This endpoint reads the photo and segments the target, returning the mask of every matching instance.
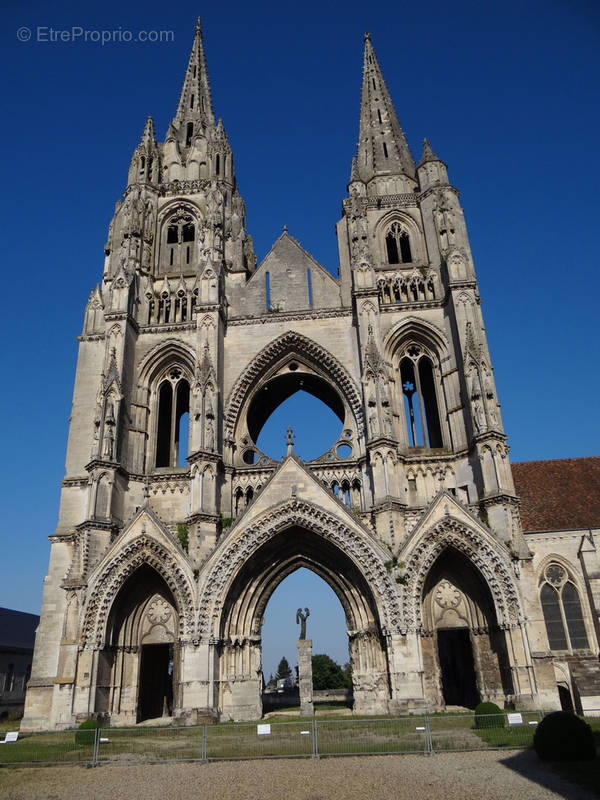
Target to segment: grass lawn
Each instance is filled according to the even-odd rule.
[[[31,763],[78,763],[92,761],[92,744],[77,744],[75,740],[75,731],[34,734],[21,734],[17,742],[0,745],[0,764]]]

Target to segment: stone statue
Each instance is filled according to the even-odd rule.
[[[298,608],[296,616],[296,624],[300,624],[301,626],[300,634],[299,638],[302,640],[306,639],[306,619],[310,616],[310,612],[308,608],[305,608],[303,613],[301,608]]]
[[[214,451],[214,445],[215,441],[213,424],[212,419],[208,417],[205,424],[205,449],[210,451]]]

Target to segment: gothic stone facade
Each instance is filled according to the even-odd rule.
[[[527,707],[560,705],[548,630],[567,630],[560,643],[568,655],[593,661],[597,643],[591,592],[574,546],[553,548],[537,562],[522,531],[464,216],[446,167],[426,142],[418,167],[409,150],[368,35],[365,40],[359,143],[338,225],[339,279],[323,268],[285,230],[257,267],[225,128],[213,115],[201,33],[198,25],[177,111],[163,143],[157,143],[150,117],[131,161],[127,187],[109,226],[102,282],[90,294],[80,344],[58,528],[54,535],[23,727],[31,729],[66,727],[94,715],[122,725],[167,714],[188,723],[200,718],[253,719],[261,716],[261,625],[266,604],[277,585],[299,566],[311,569],[331,585],[346,612],[356,711],[381,713],[474,704],[480,698]],[[257,448],[258,433],[274,408],[301,387],[326,402],[343,422],[341,437],[327,453],[302,463],[290,447],[282,462],[270,459]],[[539,592],[555,592],[548,605],[546,628]],[[589,562],[598,583],[595,549]]]

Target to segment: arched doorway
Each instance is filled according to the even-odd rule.
[[[504,632],[499,627],[490,590],[480,572],[461,552],[448,546],[438,557],[430,570],[424,585],[422,598],[424,634],[422,641],[425,672],[426,692],[437,707],[457,706],[474,708],[480,700],[493,700],[502,706],[505,697],[513,692],[509,663]]]
[[[334,701],[341,705],[352,706],[351,690],[344,667],[349,664],[349,644],[345,613],[338,598],[328,583],[315,573],[301,566],[281,581],[270,597],[264,612],[261,636],[263,671],[265,682],[263,697],[263,708],[266,713],[269,706],[274,709],[284,705],[298,705],[298,688],[295,682],[298,659],[297,641],[300,633],[300,625],[295,622],[298,608],[309,608],[306,630],[306,638],[312,641],[312,657],[320,655],[313,673],[313,685],[316,690],[337,689],[341,695]],[[292,671],[292,686],[276,681],[285,677],[277,674],[282,658],[287,660]],[[322,656],[327,656],[341,668],[337,671]],[[325,701],[322,697],[315,696],[314,702]],[[325,702],[333,702],[334,694]]]
[[[136,570],[123,585],[115,598],[109,614],[104,648],[99,652],[96,691],[96,711],[109,714],[112,722],[131,723],[171,716],[175,707],[179,705],[178,676],[178,647],[177,642],[178,620],[177,606],[170,589],[158,573],[150,565],[143,565]]]
[[[243,563],[228,586],[220,618],[218,658],[218,682],[216,703],[225,719],[256,719],[262,715],[262,624],[266,606],[277,586],[290,574],[302,566],[311,570],[330,585],[343,607],[349,639],[349,650],[354,690],[354,706],[356,711],[385,712],[390,695],[387,656],[376,604],[371,590],[361,571],[350,557],[331,541],[303,527],[291,526],[271,537]]]

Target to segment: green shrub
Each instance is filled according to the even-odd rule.
[[[92,718],[81,723],[75,734],[75,743],[81,745],[85,744],[89,745],[93,744],[95,736],[95,731],[99,726],[97,721]]]
[[[505,715],[502,709],[493,702],[483,702],[478,704],[475,710],[475,727],[480,729],[489,728],[503,728],[505,724]]]
[[[590,726],[584,721],[571,712],[565,711],[556,711],[544,717],[537,727],[534,737],[534,747],[538,755],[542,760],[555,761],[582,761],[593,760],[596,755],[595,741]]]

